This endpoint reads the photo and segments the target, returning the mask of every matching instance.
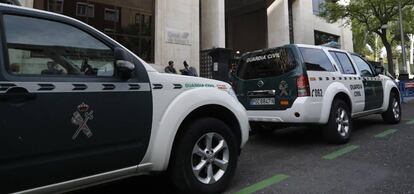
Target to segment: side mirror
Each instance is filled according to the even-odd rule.
[[[375,73],[376,75],[383,74],[384,74],[384,69],[385,71],[384,67],[380,66],[375,66],[374,70],[375,68]]]
[[[123,80],[129,80],[133,75],[135,68],[135,66],[132,62],[133,60],[133,56],[122,48],[117,47],[114,51],[114,54],[116,62],[116,71],[119,77]]]
[[[134,72],[135,68],[135,65],[128,61],[122,60],[117,60],[116,63],[116,67],[118,75],[122,80],[129,80],[132,76]]]

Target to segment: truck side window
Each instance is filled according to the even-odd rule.
[[[5,32],[9,58],[9,64],[8,69],[9,73],[16,75],[69,76],[77,76],[94,77],[98,76],[109,77],[114,76],[114,55],[112,49],[87,33],[75,27],[61,23],[47,20],[11,15],[5,15],[4,20]]]
[[[372,69],[371,69],[369,64],[364,60],[358,56],[356,55],[351,55],[359,70],[361,74],[361,76],[368,77],[373,77],[374,75]]]
[[[347,54],[340,52],[331,51],[329,52],[336,62],[341,69],[341,72],[344,74],[356,74],[355,70]]]
[[[335,70],[332,63],[331,62],[328,57],[322,49],[306,48],[300,48],[307,70],[314,71],[335,71]]]

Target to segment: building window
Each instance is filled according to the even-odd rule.
[[[104,19],[107,21],[118,22],[119,20],[119,10],[105,8]]]
[[[57,13],[63,13],[63,10],[64,0],[48,0],[47,4],[48,8],[48,12],[49,11]]]
[[[78,2],[77,1],[76,8],[76,16],[87,17],[94,17],[94,6],[95,5],[86,3]]]
[[[327,2],[331,2],[335,3],[339,1],[340,0],[312,0],[313,11],[314,15],[319,15],[322,10],[322,7],[321,6]]]
[[[339,40],[340,36],[335,35],[323,32],[317,31],[316,30],[314,31],[315,45],[320,45],[333,42],[338,43],[339,43]]]
[[[136,14],[135,17],[135,24],[139,24],[138,25],[142,24],[142,19],[143,15],[140,14]]]
[[[312,0],[313,11],[314,15],[319,15],[319,14],[321,11],[321,5],[325,3],[325,0]]]

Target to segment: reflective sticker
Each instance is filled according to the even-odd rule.
[[[219,85],[218,83],[217,88],[223,90],[227,90],[228,89],[226,85],[220,84]]]
[[[323,97],[323,90],[321,89],[312,89],[312,97]]]
[[[205,87],[210,87],[214,88],[215,86],[212,84],[195,83],[186,83],[185,86],[186,88],[190,88]]]
[[[11,83],[5,82],[0,82],[0,93],[5,93],[9,89],[13,87],[19,87],[24,88],[31,93],[79,93],[102,92],[143,92],[150,91],[150,83],[132,83],[128,82],[124,83],[112,82],[114,83],[94,82],[15,82]]]
[[[172,89],[182,89],[183,86],[180,84],[173,84],[174,88]]]
[[[92,132],[88,126],[87,123],[89,120],[93,120],[93,111],[89,111],[89,105],[88,105],[84,103],[78,105],[77,109],[73,114],[71,121],[73,124],[78,126],[78,128],[72,138],[74,141],[78,136],[80,132],[83,132],[84,135],[89,138],[92,137],[93,133]]]

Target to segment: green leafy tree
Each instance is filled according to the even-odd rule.
[[[346,4],[335,1],[328,1],[323,5],[323,10],[320,15],[328,21],[332,23],[344,19],[349,26],[350,24],[364,26],[367,32],[377,34],[380,38],[387,52],[387,60],[389,67],[389,72],[393,75],[395,75],[394,68],[392,46],[392,41],[387,34],[390,29],[385,27],[386,26],[397,23],[399,16],[399,2],[405,13],[411,11],[414,4],[414,0],[350,0]]]
[[[353,21],[352,26],[353,40],[354,44],[353,46],[355,52],[365,56],[369,56],[371,53],[367,46],[367,39],[368,39],[370,35],[364,27],[360,25],[356,25],[355,21],[354,23]]]

